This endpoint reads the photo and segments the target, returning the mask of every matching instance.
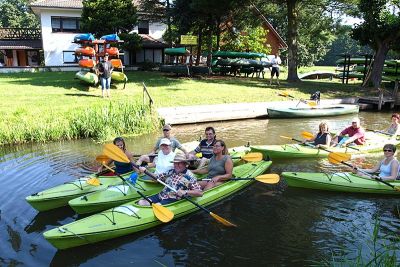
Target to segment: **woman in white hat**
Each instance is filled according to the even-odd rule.
[[[171,187],[178,191],[176,193],[172,190],[166,187],[159,193],[155,195],[149,197],[153,203],[159,203],[163,205],[169,204],[181,199],[183,195],[184,196],[200,197],[204,194],[199,184],[193,174],[187,169],[188,163],[184,154],[178,153],[180,154],[176,154],[173,160],[173,164],[174,168],[168,172],[157,175],[157,178],[163,181]],[[148,206],[149,204],[147,200],[141,199],[137,204],[144,206]]]

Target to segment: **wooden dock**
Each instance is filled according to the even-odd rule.
[[[180,124],[189,124],[205,122],[221,121],[245,119],[260,118],[266,118],[268,115],[267,108],[279,105],[279,106],[296,103],[299,101],[277,101],[275,102],[264,102],[242,103],[221,104],[213,105],[183,106],[178,107],[158,108],[157,111],[160,117],[167,123],[175,125]],[[357,103],[358,98],[346,98],[348,99],[343,99],[321,100],[321,104],[353,104]],[[361,109],[366,108],[365,104]]]

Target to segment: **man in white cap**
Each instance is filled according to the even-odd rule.
[[[153,155],[158,151],[160,147],[160,143],[162,139],[166,138],[170,140],[171,144],[172,151],[175,152],[176,147],[177,148],[187,155],[188,152],[184,149],[180,142],[174,137],[171,136],[172,126],[166,123],[163,127],[163,137],[160,137],[157,141],[153,149],[149,154],[141,156],[136,163],[137,165],[141,165],[144,161],[145,162],[149,163],[153,161],[154,157]]]
[[[346,128],[337,136],[332,140],[332,146],[335,146],[339,144],[341,146],[347,146],[352,144],[359,145],[364,145],[365,143],[365,132],[363,128],[361,127],[360,122],[360,118],[356,117],[352,119],[352,125]],[[347,136],[348,134],[348,138],[344,138]]]
[[[148,164],[148,167],[154,167],[156,168],[155,173],[157,175],[163,173],[165,173],[172,169],[173,169],[173,162],[175,155],[171,148],[171,142],[170,140],[166,138],[162,138],[160,141],[160,145],[159,146],[160,150],[155,158],[153,162]],[[142,166],[138,168],[140,172],[145,172],[146,168]],[[150,179],[150,177],[147,178]]]
[[[194,176],[187,168],[188,164],[185,156],[181,153],[177,153],[173,160],[173,169],[165,173],[157,175],[157,178],[163,181],[171,187],[178,191],[176,193],[172,190],[166,187],[159,193],[155,195],[149,197],[153,203],[158,203],[164,205],[174,202],[181,199],[183,195],[184,196],[200,197],[204,194],[199,184]],[[141,199],[137,204],[144,206],[148,206],[149,204],[147,200]]]

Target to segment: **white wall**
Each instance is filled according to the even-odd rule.
[[[157,40],[162,41],[162,37],[165,32],[167,28],[167,26],[166,24],[158,23],[149,23],[149,35],[153,38]],[[133,32],[138,33],[138,27],[136,26],[133,30]]]
[[[41,20],[42,34],[43,46],[45,62],[45,66],[73,66],[78,64],[64,64],[63,59],[63,51],[74,51],[77,46],[79,45],[72,43],[74,36],[79,33],[52,32],[51,21],[51,16],[74,17],[81,17],[81,10],[70,10],[72,11],[64,10],[59,11],[52,9],[54,10],[47,10],[41,9]]]

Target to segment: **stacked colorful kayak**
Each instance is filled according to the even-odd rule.
[[[83,195],[92,192],[105,189],[109,186],[116,185],[121,183],[121,179],[116,176],[97,176],[93,173],[92,175],[59,185],[49,189],[36,193],[26,197],[26,201],[34,208],[39,211],[44,211],[48,210],[53,209],[67,205],[69,200]],[[96,178],[100,180],[100,185],[95,185],[87,182],[92,178]],[[122,177],[128,178],[130,174],[129,172]]]
[[[84,214],[97,212],[111,208],[134,200],[141,197],[136,191],[137,190],[147,196],[155,194],[162,189],[162,184],[151,182],[154,180],[145,180],[140,177],[134,186],[136,190],[132,189],[129,185],[121,183],[117,185],[109,187],[104,190],[97,191],[83,196],[72,199],[68,203],[74,211],[80,214]],[[232,156],[235,167],[236,166],[242,163],[240,157],[246,154],[251,149],[243,146],[230,149],[230,155]]]
[[[91,85],[95,85],[97,84],[99,80],[98,76],[94,73],[88,71],[82,70],[78,72],[75,75],[76,78],[85,82]]]
[[[45,232],[44,237],[55,247],[59,249],[64,249],[93,243],[126,235],[153,227],[162,224],[154,215],[151,207],[145,207],[139,206],[134,202],[129,202],[125,204],[105,211]],[[203,196],[198,198],[193,198],[199,205],[207,206],[229,196],[251,184],[254,180],[240,180],[238,181],[229,181],[205,192]],[[254,163],[248,163],[235,167],[233,172],[235,177],[255,177],[265,172],[271,164],[271,162],[261,161]],[[181,200],[165,206],[174,213],[174,220],[194,212],[199,209],[187,200]]]
[[[389,186],[375,180],[358,176],[352,173],[342,172],[344,173],[319,173],[297,172],[284,172],[280,175],[285,178],[289,186],[294,187],[323,190],[334,191],[358,193],[366,193],[400,195],[400,192],[394,189]],[[389,183],[394,186],[400,186],[400,181],[394,181]]]
[[[272,107],[267,109],[268,117],[273,118],[290,118],[311,117],[334,116],[349,114],[354,113],[359,113],[359,105],[346,105],[338,104],[336,105],[324,105],[313,107],[304,106],[300,107],[293,106],[283,107]]]
[[[330,152],[321,149],[306,145],[296,144],[284,144],[282,145],[271,145],[251,146],[250,148],[252,152],[261,152],[265,158],[276,159],[303,158],[312,158],[327,157]],[[356,155],[359,154],[363,154],[377,152],[381,151],[384,143],[391,143],[395,145],[400,145],[400,140],[389,140],[386,135],[375,133],[376,139],[372,140],[368,140],[365,145],[358,145],[350,147],[330,147],[329,150],[333,152],[342,152]]]

